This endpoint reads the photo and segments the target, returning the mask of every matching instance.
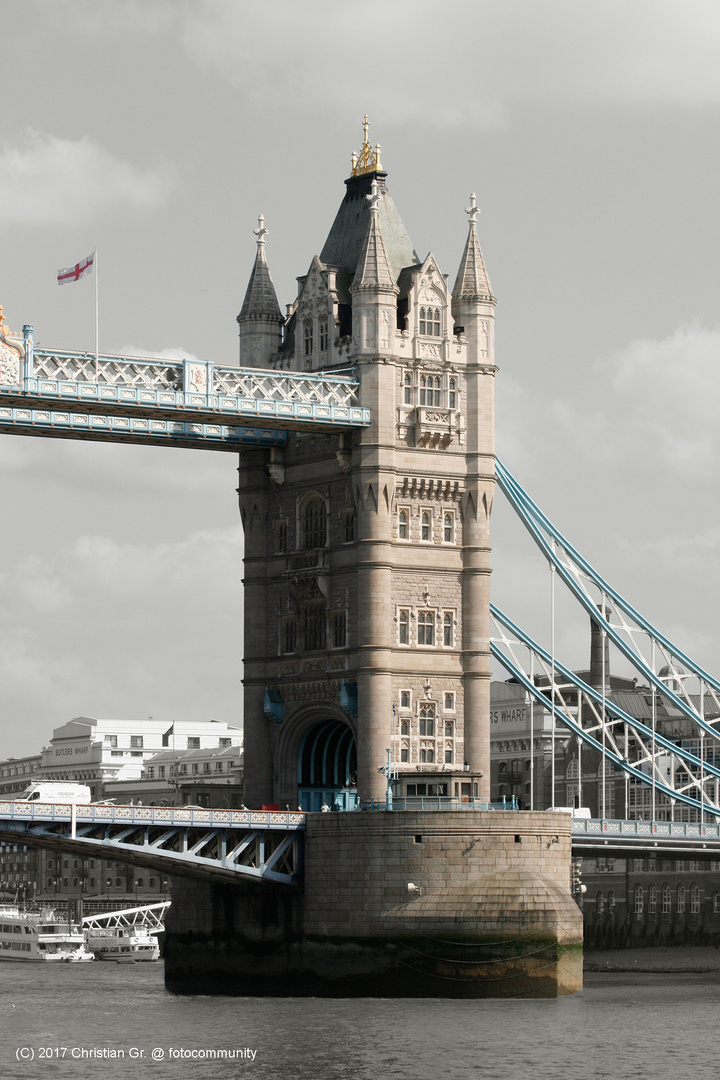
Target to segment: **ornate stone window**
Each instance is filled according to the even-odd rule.
[[[455,692],[446,692],[444,696],[444,710],[447,712],[455,712]]]
[[[302,611],[303,643],[306,652],[324,650],[326,643],[326,615],[324,603],[320,601],[306,604]]]
[[[451,512],[445,512],[443,516],[443,542],[446,543],[451,544],[455,542],[455,515]]]
[[[320,352],[326,352],[328,347],[328,323],[327,318],[321,318],[318,325],[319,347]]]
[[[401,763],[409,763],[409,746],[404,743],[401,747],[401,751],[400,755]]]
[[[409,644],[409,609],[401,609],[398,614],[398,644],[405,645]]]
[[[345,511],[344,520],[344,543],[351,543],[355,541],[355,527],[356,517],[355,510]]]
[[[405,508],[401,508],[398,512],[398,539],[406,541],[410,539],[409,528],[409,510]]]
[[[405,719],[401,721],[400,728],[400,732],[401,736],[409,736],[409,721]]]
[[[437,407],[441,407],[441,380],[439,376],[435,377],[431,376],[421,376],[420,380],[419,401],[420,406]]]
[[[435,753],[433,748],[425,747],[420,749],[419,756],[420,763],[434,763],[435,759]]]
[[[421,511],[421,540],[425,542],[432,542],[432,512],[428,510]]]
[[[344,611],[337,611],[332,613],[332,626],[333,648],[344,648],[346,645],[346,612]]]
[[[326,543],[326,509],[325,502],[319,495],[310,498],[305,502],[302,513],[302,546],[304,550],[309,550],[324,547]]]
[[[444,727],[445,737],[448,738],[454,738],[454,721],[445,721]]]
[[[452,647],[454,638],[453,635],[453,617],[452,613],[445,613],[443,620],[443,645],[446,647]]]
[[[279,553],[287,553],[288,531],[288,524],[287,520],[281,520],[276,523],[276,551]]]
[[[314,343],[313,330],[313,319],[308,317],[303,322],[303,330],[304,356],[312,356]]]
[[[453,749],[450,747],[446,747],[444,753],[444,760],[446,764],[453,764]]]
[[[422,737],[432,737],[435,733],[435,704],[432,702],[421,702],[419,712],[419,735]]]
[[[435,642],[434,636],[435,618],[435,612],[431,610],[419,610],[417,617],[417,635],[418,645],[432,646]]]
[[[448,389],[448,406],[451,410],[457,408],[457,381],[455,377],[451,377],[449,380]]]
[[[412,696],[410,690],[406,689],[400,691],[400,709],[410,709]]]
[[[411,405],[413,401],[413,386],[412,375],[410,372],[406,372],[404,376],[403,385],[403,401],[405,405]]]
[[[421,306],[420,310],[419,331],[419,335],[441,337],[441,313],[440,308]]]

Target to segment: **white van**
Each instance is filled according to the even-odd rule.
[[[32,783],[15,801],[22,801],[47,803],[86,804],[91,802],[91,794],[89,786],[71,781],[59,782],[45,782],[41,781]]]

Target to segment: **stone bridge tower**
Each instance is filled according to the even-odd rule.
[[[244,450],[240,459],[239,499],[245,537],[245,771],[247,804],[276,803],[319,810],[322,801],[349,810],[358,800],[385,799],[386,779],[379,770],[390,752],[404,782],[422,780],[428,790],[489,795],[489,523],[494,487],[494,302],[477,235],[475,195],[470,198],[468,236],[453,289],[432,254],[418,258],[389,193],[378,149],[368,143],[366,117],[362,150],[354,155],[345,195],[325,244],[299,282],[298,296],[282,317],[265,256],[265,228],[260,219],[256,260],[240,315],[240,364],[298,372],[347,371],[361,380],[361,404],[372,410],[373,425],[352,435],[291,433],[285,450]]]

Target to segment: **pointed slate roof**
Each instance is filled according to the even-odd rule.
[[[261,214],[259,218],[259,228],[254,231],[257,238],[257,253],[241,310],[237,318],[238,323],[255,318],[272,318],[282,323],[283,319],[264,252],[264,238],[268,231],[264,229],[264,219]]]
[[[361,250],[353,282],[349,291],[370,290],[397,294],[398,290],[395,277],[390,265],[379,222],[379,186],[375,178],[371,183],[371,194],[369,198],[369,222]]]
[[[351,281],[356,274],[369,229],[370,208],[366,196],[370,194],[372,181],[376,180],[378,189],[378,228],[383,240],[387,262],[395,283],[403,268],[420,262],[385,183],[387,172],[376,171],[349,177],[345,182],[347,190],[320,256],[321,261],[327,265],[344,269]]]
[[[484,262],[477,234],[476,218],[480,211],[476,204],[476,197],[474,193],[470,196],[471,206],[465,210],[470,215],[469,230],[467,240],[452,294],[453,300],[494,301],[488,275]]]

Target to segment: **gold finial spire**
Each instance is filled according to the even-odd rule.
[[[369,121],[366,113],[363,122],[363,145],[359,154],[353,153],[351,159],[351,163],[352,167],[351,176],[356,176],[372,172],[380,171],[380,144],[373,149],[369,142],[368,135]]]

